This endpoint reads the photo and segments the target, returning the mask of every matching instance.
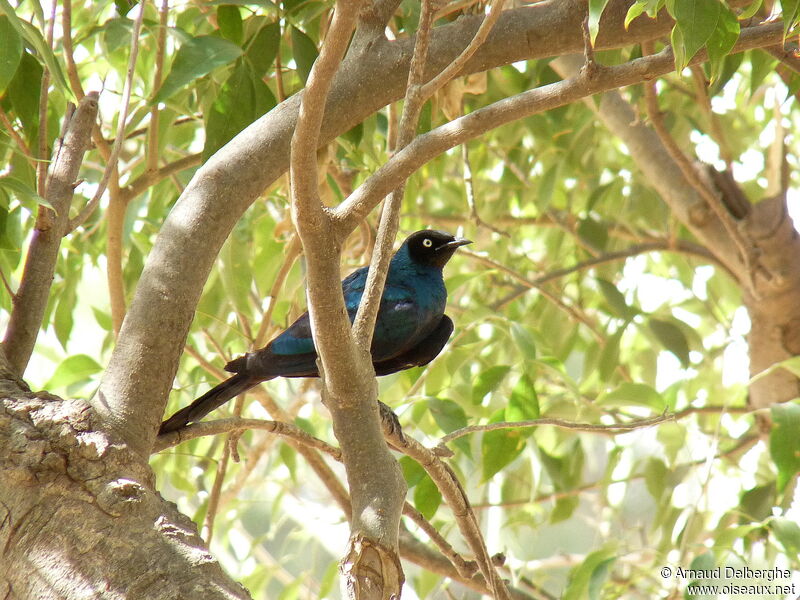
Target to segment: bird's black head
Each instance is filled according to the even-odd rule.
[[[407,246],[410,257],[415,263],[443,268],[456,250],[461,246],[472,243],[470,240],[455,237],[447,233],[434,230],[421,230],[410,235],[403,244]]]

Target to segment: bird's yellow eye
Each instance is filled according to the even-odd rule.
[[[432,240],[428,238],[425,238],[422,242],[423,246],[427,248],[430,248],[433,244]]]

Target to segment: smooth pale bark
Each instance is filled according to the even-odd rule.
[[[45,197],[52,209],[40,206],[33,234],[26,256],[25,266],[19,288],[13,299],[14,307],[10,317],[3,342],[3,348],[10,364],[17,374],[23,375],[35,345],[49,298],[62,240],[69,228],[69,213],[79,172],[85,152],[89,149],[92,129],[97,119],[98,107],[98,93],[92,92],[84,97],[64,128],[64,136],[55,149],[50,169]]]

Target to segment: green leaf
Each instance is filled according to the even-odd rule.
[[[130,44],[130,40],[133,30],[133,21],[126,18],[109,19],[103,26],[102,31],[102,39],[105,45],[107,53],[111,53],[122,47]]]
[[[124,16],[136,5],[137,1],[135,0],[114,0],[114,3],[118,12],[120,16]]]
[[[525,446],[525,437],[520,429],[504,429],[485,432],[481,442],[482,468],[482,480],[487,481],[521,454]],[[497,422],[501,420],[497,418],[489,422]],[[497,411],[502,415],[504,411]]]
[[[58,297],[58,303],[55,310],[53,319],[53,325],[57,338],[65,351],[74,325],[74,310],[77,300],[75,290],[75,279],[66,282],[66,287]]]
[[[670,462],[675,462],[679,453],[685,450],[687,434],[685,427],[675,423],[664,423],[658,427],[656,434],[656,439],[662,444],[665,453]]]
[[[481,372],[476,379],[472,389],[472,400],[473,404],[480,404],[486,395],[497,388],[510,370],[511,367],[507,365],[497,365],[488,368]]]
[[[590,553],[583,562],[571,571],[567,587],[562,597],[563,600],[596,600],[601,597],[601,591],[602,585],[607,578],[609,568],[616,559],[616,549],[610,547]]]
[[[239,61],[231,74],[224,83],[206,115],[206,139],[202,155],[203,162],[209,159],[215,152],[253,121],[255,102],[254,87],[246,66],[243,62]]]
[[[567,491],[575,488],[581,481],[585,457],[582,445],[579,438],[574,438],[572,444],[567,448],[562,456],[552,456],[539,447],[539,455],[540,461],[551,480],[556,491]],[[576,494],[565,497],[559,498],[550,517],[550,522],[555,523],[569,518],[581,502]]]
[[[313,40],[298,28],[292,26],[291,31],[291,36],[294,59],[297,67],[297,71],[304,84],[307,80],[314,62],[318,55],[318,50]]]
[[[638,17],[644,12],[646,7],[645,3],[641,1],[637,1],[636,3],[630,6],[626,14],[624,22],[624,26],[626,30],[627,30],[631,22]]]
[[[786,518],[776,517],[770,521],[770,529],[774,532],[775,536],[784,548],[788,556],[800,557],[800,526],[794,521]]]
[[[763,0],[754,0],[747,9],[743,10],[739,16],[739,18],[743,20],[748,19],[752,17],[756,14],[763,4]]]
[[[638,314],[639,311],[627,304],[624,294],[612,283],[604,279],[598,278],[597,282],[604,297],[611,308],[615,316],[627,320],[631,319]]]
[[[714,32],[721,17],[722,7],[719,0],[675,0],[667,5],[672,5],[670,12],[682,34],[682,39],[686,61],[690,60],[707,42]]]
[[[589,16],[588,23],[591,41],[594,45],[599,29],[599,22],[602,14],[609,0],[589,0]]]
[[[800,18],[800,0],[780,0],[784,27],[784,36],[786,36],[790,30],[797,24],[798,18]]]
[[[6,95],[10,100],[16,115],[21,121],[29,141],[35,140],[39,125],[39,104],[41,81],[43,74],[43,70],[40,64],[27,50],[22,56],[19,66],[14,76],[7,86]]]
[[[511,322],[509,331],[510,329],[511,336],[521,353],[524,359],[534,359],[536,356],[536,343],[534,337],[529,329],[522,324],[517,322]]]
[[[11,176],[0,177],[0,188],[4,189],[9,193],[13,195],[24,205],[30,209],[36,205],[41,205],[49,208],[55,210],[53,206],[44,198],[40,196],[29,186],[18,178]]]
[[[11,24],[7,16],[3,15],[0,18],[0,97],[3,93],[7,86],[14,76],[22,56],[23,45],[21,36]]]
[[[467,416],[463,409],[453,401],[444,399],[431,398],[427,400],[428,409],[440,429],[445,433],[449,433],[467,426]]]
[[[611,336],[606,341],[601,352],[598,365],[599,376],[601,381],[607,381],[619,364],[619,355],[621,338],[625,329],[621,327]]]
[[[722,74],[725,64],[724,60],[736,42],[740,33],[740,27],[738,19],[730,9],[723,6],[720,12],[718,24],[709,38],[706,45],[710,63],[710,81],[713,82]]]
[[[511,422],[538,419],[540,415],[540,409],[538,397],[533,381],[528,374],[523,374],[515,385],[509,398],[509,402],[505,409],[504,419]]]
[[[221,35],[237,45],[241,45],[243,38],[243,22],[239,8],[233,5],[226,5],[217,6],[217,21]]]
[[[688,366],[690,362],[688,342],[682,330],[674,324],[668,321],[650,318],[647,325],[664,348],[676,356],[684,367]]]
[[[101,310],[96,307],[92,307],[92,309],[95,319],[102,329],[111,332],[113,325],[112,320],[110,314]]]
[[[263,114],[275,106],[276,101],[269,89],[255,74],[250,66],[244,61],[240,60],[229,77],[222,86],[207,114],[206,131],[206,140],[202,155],[204,162],[237,134]]]
[[[783,492],[787,485],[800,470],[800,405],[792,403],[772,405],[771,410],[771,416],[774,424],[770,436],[770,453],[778,471],[777,485],[778,491]]]
[[[188,40],[179,48],[168,74],[151,103],[163,102],[189,83],[212,72],[216,68],[229,64],[241,56],[242,52],[240,47],[227,40],[212,36],[198,36]]]
[[[591,218],[586,218],[581,220],[577,228],[577,233],[580,238],[589,243],[594,249],[601,250],[606,247],[608,240],[608,228]]]
[[[603,406],[628,407],[633,406],[641,406],[653,409],[656,412],[663,412],[666,407],[666,403],[660,394],[650,386],[642,383],[623,382],[619,387],[612,391],[602,395],[598,398],[597,403]]]
[[[279,48],[281,31],[278,23],[269,23],[261,28],[252,38],[248,44],[245,51],[245,58],[249,61],[253,68],[254,74],[259,78],[263,77],[274,61]]]
[[[16,32],[19,37],[27,41],[48,68],[53,81],[64,95],[69,98],[74,98],[68,85],[61,65],[56,59],[52,50],[43,37],[40,31],[30,24],[17,16],[15,10],[7,0],[0,0],[0,12],[6,16],[10,25]]]
[[[757,486],[746,491],[741,495],[740,502],[740,507],[742,515],[740,519],[741,523],[754,522],[761,522],[771,516],[773,507],[776,501],[775,494],[775,485],[771,484]]]
[[[92,358],[84,354],[80,354],[71,356],[59,364],[59,365],[49,381],[43,386],[47,389],[64,388],[79,382],[88,381],[92,375],[101,371],[102,367]]]
[[[661,459],[650,457],[647,462],[644,473],[647,490],[656,501],[660,500],[666,488],[666,480],[668,473],[667,467]]]
[[[412,488],[418,484],[426,474],[423,468],[414,460],[407,456],[403,456],[398,460],[406,482],[409,488]]]
[[[414,505],[426,519],[430,520],[435,514],[442,501],[441,493],[431,478],[426,473],[415,487],[413,496],[414,500]]]
[[[774,72],[774,68],[778,61],[772,56],[761,50],[754,50],[749,53],[751,66],[750,85],[750,93],[751,97],[756,94],[759,87],[766,77]]]
[[[673,28],[670,35],[670,43],[674,56],[674,60],[676,71],[679,75],[688,63],[687,55],[684,41],[684,37],[677,23]]]

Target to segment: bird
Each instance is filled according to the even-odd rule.
[[[414,367],[426,365],[440,353],[454,329],[453,321],[445,314],[447,294],[443,278],[443,268],[458,248],[473,242],[441,231],[424,229],[408,236],[391,259],[377,316],[371,347],[372,362],[376,375],[383,376]],[[234,374],[161,423],[159,435],[171,433],[199,420],[234,397],[259,384],[277,377],[318,377],[317,358],[308,311],[264,347],[230,361],[224,369]],[[365,287],[369,266],[363,266],[342,280],[342,289],[349,318],[353,323]]]

